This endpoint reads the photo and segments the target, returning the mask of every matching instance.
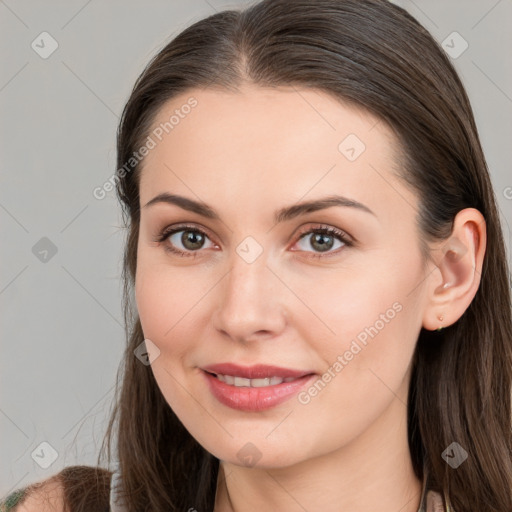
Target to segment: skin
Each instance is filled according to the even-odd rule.
[[[199,104],[145,156],[140,184],[141,217],[135,295],[144,334],[161,352],[150,365],[165,399],[194,438],[221,461],[215,512],[243,512],[256,510],[417,512],[422,485],[413,472],[407,441],[406,406],[412,356],[421,327],[432,329],[454,323],[468,307],[478,288],[485,246],[485,223],[479,211],[468,209],[458,213],[451,239],[432,246],[432,260],[424,266],[415,219],[419,198],[394,175],[398,165],[398,144],[390,128],[365,111],[348,106],[319,91],[289,88],[265,89],[244,84],[239,93],[195,89],[172,99],[159,112],[154,125],[164,122],[193,95]],[[373,325],[397,302],[401,308],[307,405],[294,398],[264,412],[241,412],[220,404],[210,392],[199,367],[228,361],[246,365],[265,363],[324,374],[365,328]],[[274,225],[272,212],[283,207],[335,193],[364,203],[375,215],[350,207],[332,207]],[[187,222],[207,233],[203,244],[182,245],[181,232],[165,242],[198,255],[194,258],[170,254],[156,238],[162,228]],[[218,212],[221,220],[212,220],[169,204],[143,205],[164,191],[207,203]],[[328,236],[330,257],[309,258],[321,253],[310,230],[321,224],[339,229],[356,239],[352,247]],[[350,134],[355,134],[367,147],[358,158],[350,162],[337,146]],[[264,250],[254,262],[248,264],[235,250],[248,235]],[[237,454],[250,441],[257,449],[256,464],[247,468]],[[457,257],[445,257],[448,241]]]
[[[36,485],[36,487],[28,492],[27,496],[16,506],[16,512],[64,512],[64,496],[65,498],[64,488],[60,479],[57,475]]]

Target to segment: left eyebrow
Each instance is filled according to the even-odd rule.
[[[337,195],[332,195],[326,197],[285,207],[274,212],[274,222],[275,224],[291,220],[302,215],[336,206],[354,208],[372,215],[376,216],[374,212],[365,205],[352,199]],[[179,195],[166,193],[162,193],[156,196],[143,206],[145,208],[158,203],[164,203],[171,204],[213,220],[220,220],[219,214],[210,206],[203,202],[201,202]]]

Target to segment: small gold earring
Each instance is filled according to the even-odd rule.
[[[445,318],[441,315],[439,316],[438,317],[438,318],[441,323],[444,319]],[[443,326],[439,326],[441,327],[437,328],[437,331],[441,331],[443,328]]]

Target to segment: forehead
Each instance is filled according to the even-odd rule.
[[[391,192],[382,185],[397,181],[392,169],[397,166],[398,143],[390,128],[376,117],[364,110],[344,103],[322,91],[292,87],[268,88],[245,86],[238,92],[193,89],[170,100],[158,112],[149,135],[154,140],[154,146],[143,160],[140,188],[141,203],[145,203],[159,193],[174,190],[210,199],[219,205],[233,197],[244,197],[246,205],[256,204],[260,198],[278,203],[283,201],[283,195],[295,201],[306,194],[343,193],[363,202],[375,202],[380,197]]]

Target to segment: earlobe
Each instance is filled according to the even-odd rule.
[[[423,327],[428,330],[437,330],[455,323],[467,309],[477,292],[480,282],[486,243],[486,230],[485,219],[479,211],[471,207],[458,212],[454,220],[451,237],[439,243],[437,248],[432,251],[439,256],[433,258],[436,268],[429,274],[427,290],[427,304],[424,312]]]

